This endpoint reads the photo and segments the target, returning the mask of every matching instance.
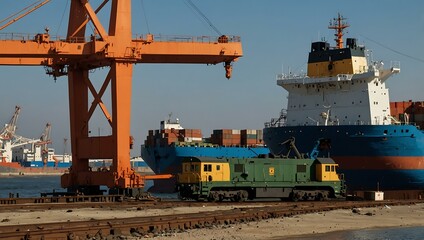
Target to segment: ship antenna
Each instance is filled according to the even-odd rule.
[[[171,123],[172,114],[173,114],[171,111],[168,115],[168,123]]]
[[[335,39],[337,46],[338,50],[339,49],[343,48],[343,34],[344,36],[343,30],[348,27],[350,26],[343,20],[346,20],[346,18],[342,18],[344,17],[339,13],[337,18],[333,18],[333,21],[330,21],[330,25],[327,27],[330,29],[335,29],[336,31],[336,35],[335,33],[336,39]]]

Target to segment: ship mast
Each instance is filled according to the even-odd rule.
[[[334,20],[330,21],[330,25],[327,27],[330,29],[335,29],[336,31],[336,35],[335,33],[336,38],[334,40],[336,41],[337,45],[336,47],[339,49],[343,48],[343,34],[344,36],[343,30],[348,27],[350,26],[343,20],[346,20],[346,18],[342,18],[344,17],[339,13],[338,12],[338,17],[332,19]]]

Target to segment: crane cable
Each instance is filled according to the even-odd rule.
[[[141,0],[141,5],[142,11],[144,15],[146,25],[148,33],[150,34],[150,30],[148,21],[145,8],[144,1],[145,0]]]
[[[0,24],[14,17],[23,12],[32,7],[38,3],[42,1],[43,0],[39,0],[35,2],[24,8],[18,12],[0,21]]]
[[[186,2],[189,6],[190,7],[199,15],[200,15],[207,24],[220,36],[224,35],[213,25],[213,24],[199,8],[190,0],[186,0]]]
[[[2,23],[5,21],[10,20],[5,24],[0,26],[0,30],[2,30],[15,22],[29,14],[46,4],[50,2],[52,0],[40,0],[37,2],[35,2],[27,7],[7,18],[1,21],[0,23]]]
[[[59,32],[61,28],[63,21],[64,17],[66,13],[67,7],[68,9],[69,0],[67,0],[66,3],[66,5],[62,14],[61,20],[60,20],[56,35],[58,35]]]
[[[422,59],[406,54],[389,47],[374,40],[361,34],[360,34],[361,36],[370,41],[373,42],[378,45],[393,52],[403,56],[414,60],[420,62],[424,63],[424,59]]]

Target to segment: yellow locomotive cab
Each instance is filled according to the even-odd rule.
[[[221,163],[205,162],[201,164],[201,169],[202,169],[200,174],[202,182],[221,181],[229,181],[230,179],[230,173],[229,164],[227,163]]]
[[[340,181],[339,176],[337,172],[338,164],[335,163],[332,159],[328,158],[317,158],[318,164],[316,164],[316,177],[317,181]]]
[[[189,161],[183,162],[182,167],[182,174],[179,174],[179,182],[182,183],[211,182],[212,181],[230,181],[230,169],[228,163],[218,162],[208,162]]]

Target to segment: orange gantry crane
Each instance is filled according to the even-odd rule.
[[[188,39],[181,41],[174,40],[157,41],[153,35],[132,39],[131,18],[131,0],[105,0],[94,10],[88,0],[71,0],[68,30],[66,39],[52,39],[47,31],[30,39],[22,37],[0,40],[0,65],[45,66],[47,73],[55,78],[68,75],[70,123],[72,152],[73,161],[69,173],[63,175],[60,184],[70,192],[82,192],[86,194],[100,194],[100,186],[106,186],[114,192],[126,193],[143,188],[145,178],[135,172],[130,166],[130,120],[132,77],[133,65],[137,63],[194,63],[211,64],[224,63],[227,78],[231,77],[231,63],[243,55],[240,37],[222,36],[214,39],[201,37]],[[110,124],[112,131],[111,135],[105,136],[89,136],[89,129],[90,117],[98,106]],[[99,68],[110,68],[99,91],[95,89],[90,79],[90,71]],[[89,159],[112,159],[112,165],[108,171],[92,171],[89,165]],[[96,14],[103,9],[106,4],[111,4],[109,25],[108,31],[104,28]],[[109,85],[111,94],[111,113],[101,99]],[[86,35],[86,28],[89,21],[94,25],[96,34]],[[90,93],[95,100],[88,102]]]

